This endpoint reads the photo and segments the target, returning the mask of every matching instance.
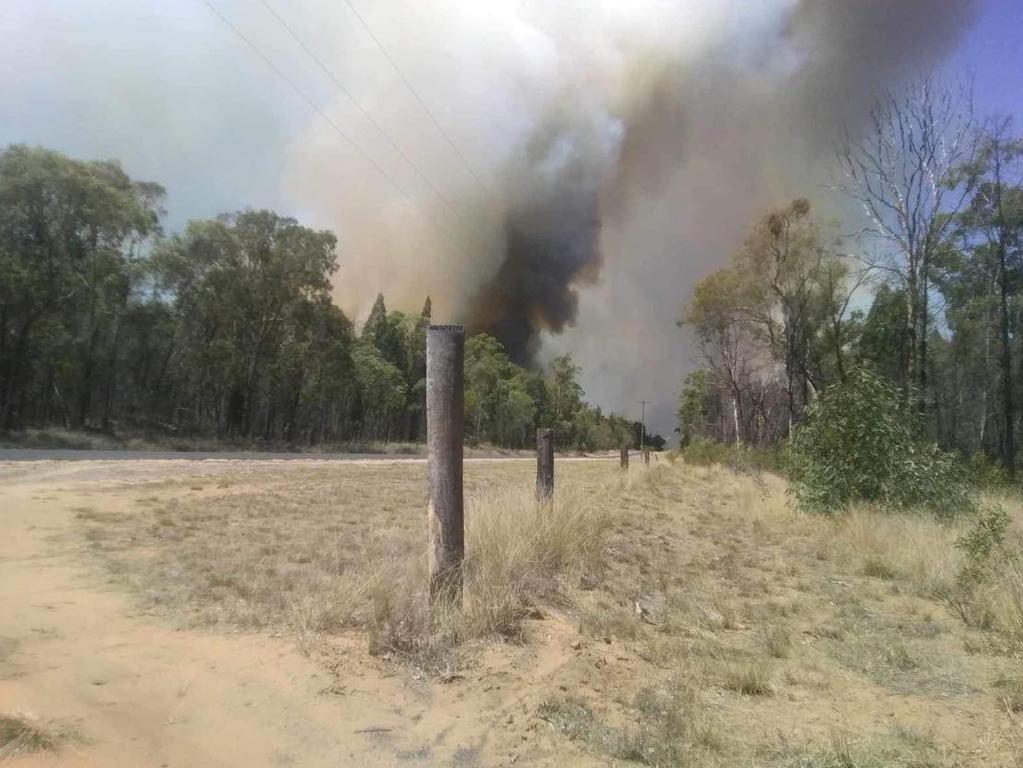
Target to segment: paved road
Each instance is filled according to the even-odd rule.
[[[215,460],[280,461],[304,460],[309,461],[392,461],[425,462],[425,456],[413,454],[359,453],[305,453],[238,451],[214,451],[210,452],[188,451],[91,450],[66,449],[0,449],[0,461],[65,461],[174,460],[197,461]],[[489,456],[466,456],[466,462],[509,461],[535,461],[529,454],[498,455]],[[618,458],[618,454],[589,456],[585,455],[557,456],[557,460],[594,460]]]
[[[57,461],[160,460],[187,460],[192,461],[215,460],[310,460],[333,461],[378,460],[424,460],[424,457],[412,454],[303,453],[241,451],[214,451],[210,452],[172,451],[106,450],[54,449],[0,449],[0,461]]]

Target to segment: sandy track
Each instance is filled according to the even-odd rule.
[[[15,757],[10,766],[222,766],[457,765],[564,764],[551,737],[542,733],[522,734],[537,704],[514,683],[527,676],[542,679],[564,665],[569,628],[552,619],[542,623],[548,641],[502,654],[486,653],[472,673],[453,685],[419,682],[367,659],[361,650],[348,654],[342,638],[335,649],[343,675],[336,676],[298,652],[292,639],[178,630],[138,612],[131,599],[105,582],[73,529],[74,509],[85,503],[107,510],[130,511],[132,496],[116,488],[172,475],[214,473],[238,462],[58,462],[0,467],[0,638],[13,642],[14,652],[0,662],[0,710],[72,726],[84,739],[53,753]]]

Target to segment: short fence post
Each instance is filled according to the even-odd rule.
[[[431,326],[427,330],[426,400],[429,492],[428,516],[430,593],[431,602],[441,598],[454,600],[460,598],[462,587],[462,562],[464,557],[463,483],[464,383],[464,330],[462,326],[446,325]]]
[[[629,451],[628,447],[623,446],[620,450],[620,465],[622,470],[627,470],[629,465]]]
[[[648,450],[644,450],[643,453],[643,461],[645,465],[649,465],[650,463],[650,451]]]
[[[537,468],[536,491],[538,500],[542,502],[551,500],[554,492],[554,437],[552,429],[537,429]]]

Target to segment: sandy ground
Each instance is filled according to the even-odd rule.
[[[128,597],[105,581],[71,530],[75,508],[101,499],[105,510],[131,505],[131,485],[163,477],[239,471],[239,462],[149,462],[0,464],[0,635],[14,651],[0,662],[0,710],[70,727],[81,737],[53,753],[36,753],[13,758],[11,766],[260,766],[574,764],[594,763],[537,726],[532,714],[539,703],[522,694],[530,678],[544,679],[572,658],[567,637],[575,629],[551,617],[539,622],[529,646],[483,653],[471,671],[446,683],[418,680],[375,662],[337,639],[334,675],[299,652],[293,639],[177,630],[151,616],[141,615]]]
[[[613,506],[613,524],[595,584],[574,588],[526,622],[523,644],[493,640],[473,646],[449,674],[426,675],[415,667],[369,655],[367,635],[320,633],[311,645],[295,634],[242,633],[227,622],[214,629],[194,629],[141,583],[111,569],[121,562],[171,587],[185,582],[161,575],[182,553],[151,532],[168,516],[207,541],[202,520],[235,532],[207,551],[188,538],[189,552],[261,551],[260,529],[274,516],[272,531],[300,554],[300,532],[318,548],[318,524],[308,504],[333,507],[338,494],[351,494],[342,512],[367,531],[389,531],[422,493],[422,466],[375,459],[362,466],[309,460],[0,462],[0,712],[78,734],[54,752],[23,753],[5,766],[586,766],[615,764],[604,734],[652,734],[642,748],[654,749],[687,722],[709,736],[702,766],[1023,766],[1023,729],[996,682],[1023,670],[996,636],[965,625],[913,584],[922,552],[942,559],[955,534],[926,521],[881,518],[865,512],[838,520],[790,514],[780,478],[739,476],[722,468],[638,465],[621,475],[613,462],[573,463],[561,477],[617,478],[614,493],[584,502]],[[574,737],[546,715],[552,702],[584,701],[606,727]],[[531,458],[467,470],[467,488],[531,481]],[[682,685],[683,723],[662,717],[668,735],[653,728],[669,707],[640,707],[641,694],[667,690],[675,679]],[[768,694],[749,694],[728,681],[746,668],[771,673]],[[848,743],[865,758],[834,756],[835,746]],[[878,557],[889,558],[892,574],[875,575]],[[907,546],[886,545],[885,537],[909,536]],[[775,630],[786,641],[775,651]]]

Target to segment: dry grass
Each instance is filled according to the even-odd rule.
[[[896,726],[889,731],[866,738],[834,734],[827,745],[785,749],[778,760],[786,768],[955,768],[960,763],[932,739],[914,731]]]
[[[67,727],[42,722],[20,714],[12,715],[0,714],[0,760],[34,752],[55,751],[63,744],[75,737],[73,730]]]
[[[953,584],[963,564],[963,555],[954,544],[965,528],[962,523],[945,523],[921,515],[893,514],[862,507],[837,518],[832,529],[826,532],[834,554],[851,563],[858,563],[865,575],[887,580],[897,578],[909,582],[917,593],[923,595],[936,595]]]
[[[740,664],[729,667],[726,673],[724,685],[726,689],[748,696],[767,696],[772,694],[773,690],[771,682],[773,671],[771,667],[762,662]]]
[[[1013,520],[1004,549],[977,573],[983,577],[963,580],[968,557],[957,543],[973,524],[976,518],[966,517],[951,521],[937,520],[924,515],[888,514],[867,508],[856,509],[836,519],[835,529],[828,532],[829,546],[833,553],[847,563],[859,563],[865,575],[884,580],[897,580],[908,585],[917,595],[937,599],[945,604],[954,615],[968,624],[996,630],[1011,643],[1023,646],[1023,510],[1014,498],[1001,496],[985,499],[987,504],[998,504],[1009,510]]]
[[[561,734],[613,759],[652,766],[674,766],[694,764],[698,761],[715,761],[722,748],[722,740],[708,720],[697,693],[685,680],[676,676],[659,684],[640,688],[631,705],[636,718],[614,725],[584,701],[574,697],[560,697],[545,701],[539,707],[538,716]]]
[[[467,640],[492,635],[521,640],[521,621],[535,604],[554,600],[565,582],[593,569],[606,526],[607,505],[601,501],[605,481],[565,479],[552,504],[537,505],[528,479],[529,465],[467,466],[465,604],[455,611],[430,611],[426,594],[425,479],[421,465],[339,465],[333,468],[295,471],[268,481],[256,476],[178,486],[168,502],[148,503],[141,514],[79,510],[78,515],[94,548],[104,556],[114,574],[136,588],[152,604],[182,618],[187,625],[295,631],[309,644],[320,634],[366,629],[372,652],[422,658]],[[144,498],[154,500],[153,491],[166,493],[166,484],[147,490]]]
[[[555,733],[606,759],[662,766],[1018,766],[1018,649],[1009,641],[1021,626],[1022,560],[1007,558],[977,597],[995,617],[986,629],[968,626],[951,615],[942,596],[957,583],[966,562],[956,542],[972,523],[859,509],[831,518],[794,513],[780,478],[664,461],[619,472],[612,462],[560,463],[554,506],[538,506],[533,499],[533,467],[528,463],[466,465],[467,529],[466,595],[461,610],[428,611],[425,593],[425,487],[422,466],[381,465],[298,469],[137,489],[131,508],[80,512],[88,537],[116,574],[167,614],[202,626],[293,631],[308,645],[342,631],[366,638],[371,651],[442,673],[457,661],[458,650],[479,647],[489,639],[540,646],[561,642],[556,671],[521,692]],[[529,616],[545,616],[534,634]]]
[[[368,625],[372,653],[395,652],[417,661],[437,663],[439,656],[468,640],[496,636],[513,641],[522,641],[522,620],[543,605],[557,602],[566,585],[596,566],[607,523],[606,514],[593,504],[592,489],[570,482],[563,483],[552,503],[538,504],[531,488],[498,485],[470,498],[466,510],[466,558],[464,566],[465,587],[462,605],[430,607],[424,587],[427,581],[426,565],[423,557],[411,557],[378,564],[378,569],[367,576],[365,591],[372,603],[372,618]]]

